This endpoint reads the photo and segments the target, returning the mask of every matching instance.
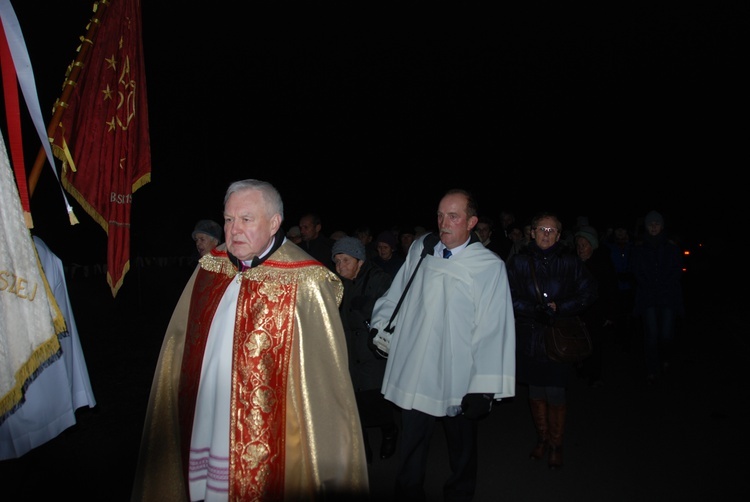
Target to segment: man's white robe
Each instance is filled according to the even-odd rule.
[[[494,394],[495,400],[515,396],[515,326],[512,302],[505,264],[500,258],[477,241],[449,259],[431,255],[425,257],[397,314],[382,390],[385,398],[404,409],[414,409],[437,417],[445,416],[447,407],[459,404],[466,393]],[[380,331],[385,328],[420,258],[426,236],[421,236],[411,247],[405,263],[396,275],[388,292],[375,303],[371,325]]]

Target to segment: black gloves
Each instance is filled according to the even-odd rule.
[[[484,418],[490,413],[494,396],[491,394],[471,393],[464,396],[461,403],[462,413],[466,418],[474,420]]]
[[[534,317],[536,321],[545,324],[552,324],[555,311],[550,307],[546,305],[536,304],[534,310]]]

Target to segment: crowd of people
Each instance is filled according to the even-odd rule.
[[[583,216],[568,230],[556,213],[542,212],[521,223],[510,210],[501,212],[497,227],[468,190],[450,189],[439,201],[434,226],[390,226],[374,236],[370,225],[360,224],[350,235],[341,230],[325,235],[321,215],[309,211],[285,228],[282,196],[267,181],[247,180],[232,183],[226,192],[223,231],[219,236],[214,222],[199,220],[193,235],[199,250],[208,247],[187,284],[166,333],[149,402],[133,496],[134,501],[155,499],[177,492],[197,501],[248,497],[270,498],[343,496],[351,500],[368,496],[367,465],[376,461],[368,430],[380,428],[379,459],[397,456],[398,468],[392,484],[395,500],[423,500],[430,439],[439,422],[446,437],[450,475],[444,482],[444,500],[472,500],[477,486],[478,427],[497,401],[515,396],[517,385],[527,386],[530,418],[538,438],[528,456],[535,461],[546,459],[550,470],[562,469],[569,381],[578,375],[595,388],[606,385],[606,361],[602,348],[607,337],[629,351],[642,339],[646,383],[655,383],[668,372],[677,319],[684,315],[680,279],[682,269],[680,248],[666,236],[664,216],[653,210],[643,218],[644,231],[635,241],[623,224],[600,232]],[[588,325],[595,351],[580,364],[559,363],[546,356],[543,332],[555,318],[579,315]]]

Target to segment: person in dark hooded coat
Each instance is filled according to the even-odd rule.
[[[664,231],[664,217],[656,211],[650,211],[644,219],[646,232],[641,241],[635,248],[633,260],[636,285],[634,315],[642,319],[647,375],[647,383],[651,384],[668,371],[674,340],[677,318],[685,315],[683,293],[681,281],[683,263],[681,250],[678,245],[668,239]]]

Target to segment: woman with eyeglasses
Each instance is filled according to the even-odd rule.
[[[561,220],[553,213],[543,212],[536,215],[531,222],[531,241],[518,253],[510,256],[507,266],[516,324],[516,379],[518,383],[528,386],[529,400],[533,422],[537,432],[538,440],[530,455],[531,460],[540,460],[548,453],[548,465],[550,469],[559,469],[563,466],[562,445],[567,410],[566,387],[574,372],[572,364],[553,361],[547,357],[544,345],[544,327],[557,317],[573,316],[582,312],[597,299],[597,282],[587,269],[583,261],[560,240],[562,229]],[[532,273],[532,263],[539,289],[539,296]]]

